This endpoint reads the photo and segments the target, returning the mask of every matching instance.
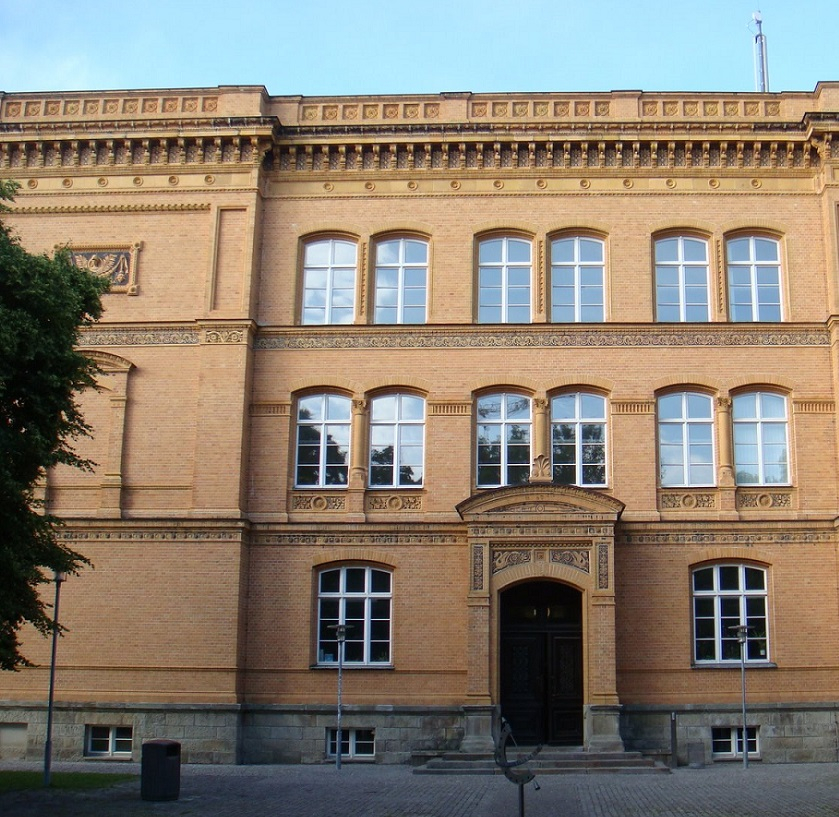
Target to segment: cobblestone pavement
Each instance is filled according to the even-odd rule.
[[[139,779],[86,793],[44,789],[0,795],[1,817],[129,817],[141,815],[212,817],[276,816],[325,817],[516,817],[519,813],[518,788],[501,776],[415,776],[407,766],[346,765],[339,771],[330,766],[184,766],[181,771],[180,798],[172,802],[141,801]],[[839,817],[839,764],[751,765],[747,771],[738,765],[715,765],[700,769],[681,768],[670,774],[637,775],[609,774],[539,775],[540,790],[525,786],[525,812],[528,817],[821,817]],[[139,771],[139,764],[55,764],[53,770]],[[38,764],[3,762],[0,769],[39,769]]]

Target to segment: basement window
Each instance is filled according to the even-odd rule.
[[[353,759],[375,759],[375,729],[342,729],[341,752],[342,758]],[[329,729],[327,733],[327,756],[335,758],[336,754],[337,729]]]
[[[89,725],[86,730],[86,741],[85,752],[86,756],[101,757],[130,757],[132,753],[133,733],[133,726],[111,726]]]
[[[742,736],[743,732],[742,727],[730,726],[712,728],[712,756],[716,759],[722,760],[727,759],[742,759],[743,755]],[[758,727],[747,727],[746,732],[749,758],[759,758]]]

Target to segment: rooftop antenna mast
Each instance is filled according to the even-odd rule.
[[[753,13],[752,18],[757,28],[757,33],[754,38],[755,78],[756,91],[763,93],[767,92],[769,81],[768,72],[767,43],[765,35],[762,32],[762,16],[759,10]]]

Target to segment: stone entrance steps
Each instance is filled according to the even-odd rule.
[[[613,773],[634,774],[667,773],[671,770],[661,763],[637,752],[587,752],[571,749],[558,749],[547,747],[526,765],[537,775],[552,774],[582,774]],[[431,774],[444,775],[463,774],[482,775],[503,774],[502,770],[495,764],[493,755],[451,752],[443,755],[429,758],[413,770],[415,774]],[[514,760],[520,755],[526,755],[533,751],[533,747],[517,747],[513,750],[508,747],[507,760]],[[415,761],[421,762],[422,758],[415,756]]]

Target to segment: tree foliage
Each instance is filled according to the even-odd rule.
[[[79,457],[73,449],[73,441],[91,433],[79,411],[76,396],[86,388],[95,387],[96,364],[76,349],[79,328],[101,317],[101,295],[107,288],[107,281],[74,266],[67,251],[57,251],[53,257],[29,254],[9,228],[0,220],[0,669],[13,670],[30,664],[20,651],[20,629],[27,622],[46,635],[54,625],[48,605],[41,599],[40,585],[53,580],[53,571],[76,573],[89,561],[63,544],[56,533],[61,522],[45,512],[36,496],[36,487],[49,468],[59,463],[88,469],[92,465]],[[0,181],[0,211],[8,210],[1,200],[10,200],[16,189],[15,183]]]

